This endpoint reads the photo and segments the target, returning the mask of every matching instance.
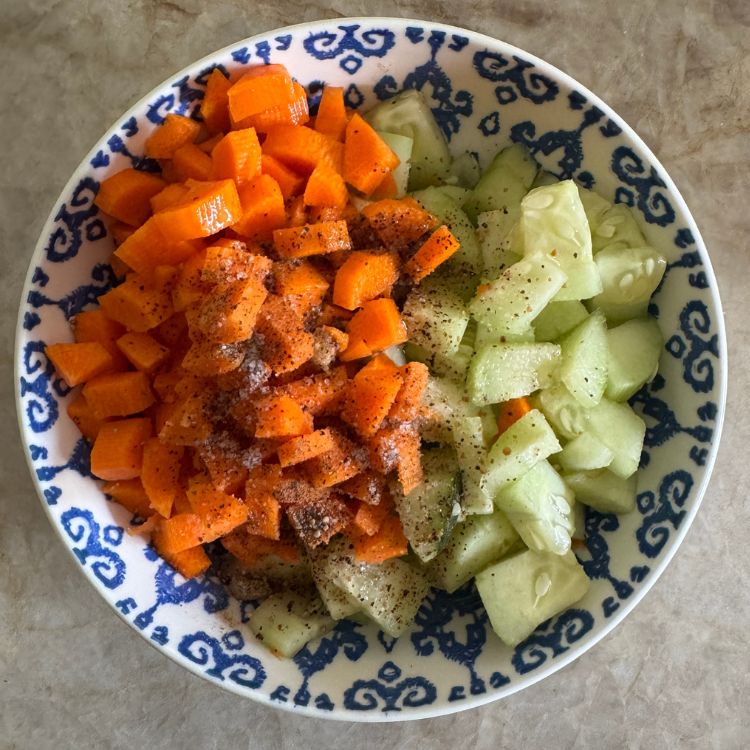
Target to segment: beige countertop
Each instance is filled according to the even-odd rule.
[[[748,193],[750,168],[750,2],[746,0],[637,0],[630,2],[567,0],[426,1],[306,3],[290,0],[259,4],[232,0],[3,0],[0,24],[0,148],[3,152],[0,182],[0,264],[5,293],[0,298],[0,443],[0,742],[0,748],[331,748],[597,748],[749,748],[750,623],[750,515],[748,507],[750,428],[742,405],[750,384],[750,355],[746,305],[750,266]],[[654,149],[686,198],[710,251],[726,310],[731,366],[728,416],[717,466],[699,515],[682,548],[655,588],[616,631],[570,666],[528,690],[503,701],[446,718],[391,725],[339,724],[293,716],[244,701],[195,677],[152,649],[119,619],[83,580],[48,524],[31,483],[19,443],[13,399],[12,356],[16,308],[27,264],[45,217],[72,170],[109,124],[152,86],[195,59],[245,36],[303,20],[365,14],[432,18],[488,33],[540,56],[568,72],[611,104]]]

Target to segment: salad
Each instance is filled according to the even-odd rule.
[[[258,602],[248,627],[272,651],[288,657],[346,617],[365,618],[395,637],[407,631],[431,585],[452,592],[474,580],[495,632],[509,646],[521,642],[542,622],[582,598],[590,584],[572,549],[585,544],[584,507],[620,514],[633,510],[645,426],[626,401],[656,373],[663,338],[647,307],[665,269],[665,259],[648,245],[629,209],[542,171],[523,148],[513,145],[499,152],[483,172],[471,153],[453,158],[426,102],[417,91],[405,91],[362,115],[345,107],[343,88],[326,87],[313,117],[304,90],[280,64],[252,68],[233,82],[214,69],[195,119],[170,114],[144,145],[159,171],[122,170],[102,182],[95,202],[110,219],[116,285],[72,320],[72,341],[49,345],[45,354],[71,388],[68,414],[91,444],[91,470],[107,494],[133,514],[130,533],[148,535],[155,550],[184,577],[214,574],[240,599]]]

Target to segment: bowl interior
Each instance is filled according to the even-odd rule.
[[[318,715],[355,720],[407,719],[449,712],[499,698],[536,681],[584,651],[619,622],[649,588],[673,554],[698,507],[715,454],[723,411],[726,375],[722,319],[715,281],[698,231],[674,185],[641,141],[607,106],[558,70],[504,43],[456,28],[402,19],[342,19],[283,29],[250,39],[207,57],[156,88],[113,126],[80,165],[54,207],[32,259],[20,310],[16,352],[19,419],[30,466],[51,521],[91,582],[129,624],[180,664],[225,687],[264,702]],[[331,635],[310,644],[293,660],[277,660],[256,643],[245,626],[253,606],[233,600],[215,579],[183,580],[140,539],[124,532],[130,516],[118,505],[107,502],[88,470],[88,447],[64,412],[69,393],[43,354],[44,344],[71,339],[68,319],[93,303],[113,282],[107,259],[113,247],[107,227],[92,202],[101,179],[127,166],[154,167],[142,156],[144,140],[169,112],[192,114],[199,104],[207,76],[215,66],[231,73],[264,62],[283,62],[307,88],[314,105],[324,83],[344,86],[348,106],[366,108],[408,86],[423,90],[454,153],[473,150],[484,164],[509,141],[526,144],[541,165],[562,178],[572,177],[612,200],[632,205],[648,240],[669,259],[668,271],[652,305],[666,340],[658,377],[633,400],[648,425],[636,512],[623,517],[588,512],[588,549],[579,554],[593,583],[588,596],[572,609],[546,623],[516,649],[505,648],[492,633],[480,602],[471,586],[451,596],[434,591],[425,602],[410,633],[395,641],[371,627],[343,621]]]

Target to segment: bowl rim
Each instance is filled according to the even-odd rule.
[[[505,53],[519,55],[562,84],[581,93],[621,127],[623,135],[639,147],[650,164],[657,168],[666,188],[686,218],[707,277],[711,300],[716,310],[715,322],[718,336],[718,361],[719,367],[717,412],[713,436],[692,506],[670,539],[669,545],[647,579],[619,609],[587,638],[530,674],[521,676],[506,686],[454,703],[440,703],[407,712],[356,712],[336,706],[332,711],[322,711],[312,706],[298,706],[293,703],[275,701],[259,691],[248,691],[232,683],[218,682],[187,660],[155,643],[116,607],[114,597],[109,597],[88,567],[75,565],[113,612],[156,651],[214,686],[265,706],[315,718],[361,723],[374,723],[416,720],[448,715],[494,702],[527,688],[565,667],[597,644],[619,625],[653,587],[676,554],[693,522],[704,497],[714,469],[724,424],[728,382],[728,351],[723,309],[717,281],[705,243],[694,218],[672,178],[646,143],[626,121],[598,96],[571,76],[545,60],[503,40],[469,29],[440,22],[406,17],[372,16],[347,16],[321,19],[270,29],[233,42],[190,63],[167,77],[134,103],[110,125],[77,165],[54,202],[31,255],[21,291],[14,343],[14,390],[17,419],[26,462],[37,496],[54,531],[73,561],[77,562],[73,549],[64,538],[44,496],[31,459],[20,394],[20,348],[26,335],[23,323],[26,300],[37,259],[42,255],[43,243],[54,227],[55,209],[70,192],[96,152],[106,146],[106,140],[118,123],[134,115],[157,93],[177,78],[187,75],[237,48],[282,33],[298,34],[335,25],[386,23],[403,31],[407,26],[416,25],[466,36],[473,42]]]

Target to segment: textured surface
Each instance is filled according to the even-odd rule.
[[[277,12],[226,2],[213,4],[210,14],[197,3],[59,3],[50,10],[14,3],[0,28],[0,58],[5,66],[2,131],[8,150],[2,182],[3,259],[9,294],[2,304],[3,429],[7,449],[0,462],[3,479],[0,548],[5,571],[0,586],[0,747],[95,746],[247,746],[267,748],[348,743],[355,747],[447,747],[472,738],[478,747],[516,744],[607,747],[742,747],[750,740],[742,693],[748,687],[747,598],[743,585],[748,569],[743,488],[748,474],[736,451],[743,428],[733,417],[731,403],[745,377],[738,353],[733,358],[729,418],[717,469],[704,506],[681,552],[655,589],[615,633],[572,666],[528,691],[499,704],[453,717],[400,726],[356,727],[301,719],[242,702],[196,679],[145,646],[85,585],[53,535],[34,496],[17,443],[11,399],[10,354],[17,295],[31,249],[47,211],[73,167],[95,139],[130,103],[168,74],[217,47],[256,32],[295,21],[366,11],[359,3],[324,11],[285,2]],[[748,12],[743,2],[709,4],[644,3],[587,20],[599,33],[582,48],[576,3],[551,12],[540,3],[514,4],[510,9],[477,3],[461,14],[437,7],[434,17],[491,33],[547,58],[604,97],[655,149],[690,204],[713,258],[728,313],[730,352],[743,349],[733,313],[748,279],[732,260],[740,253],[749,222],[736,197],[748,168]],[[420,16],[423,4],[377,5],[379,13]],[[133,688],[125,693],[110,686],[129,682]]]

